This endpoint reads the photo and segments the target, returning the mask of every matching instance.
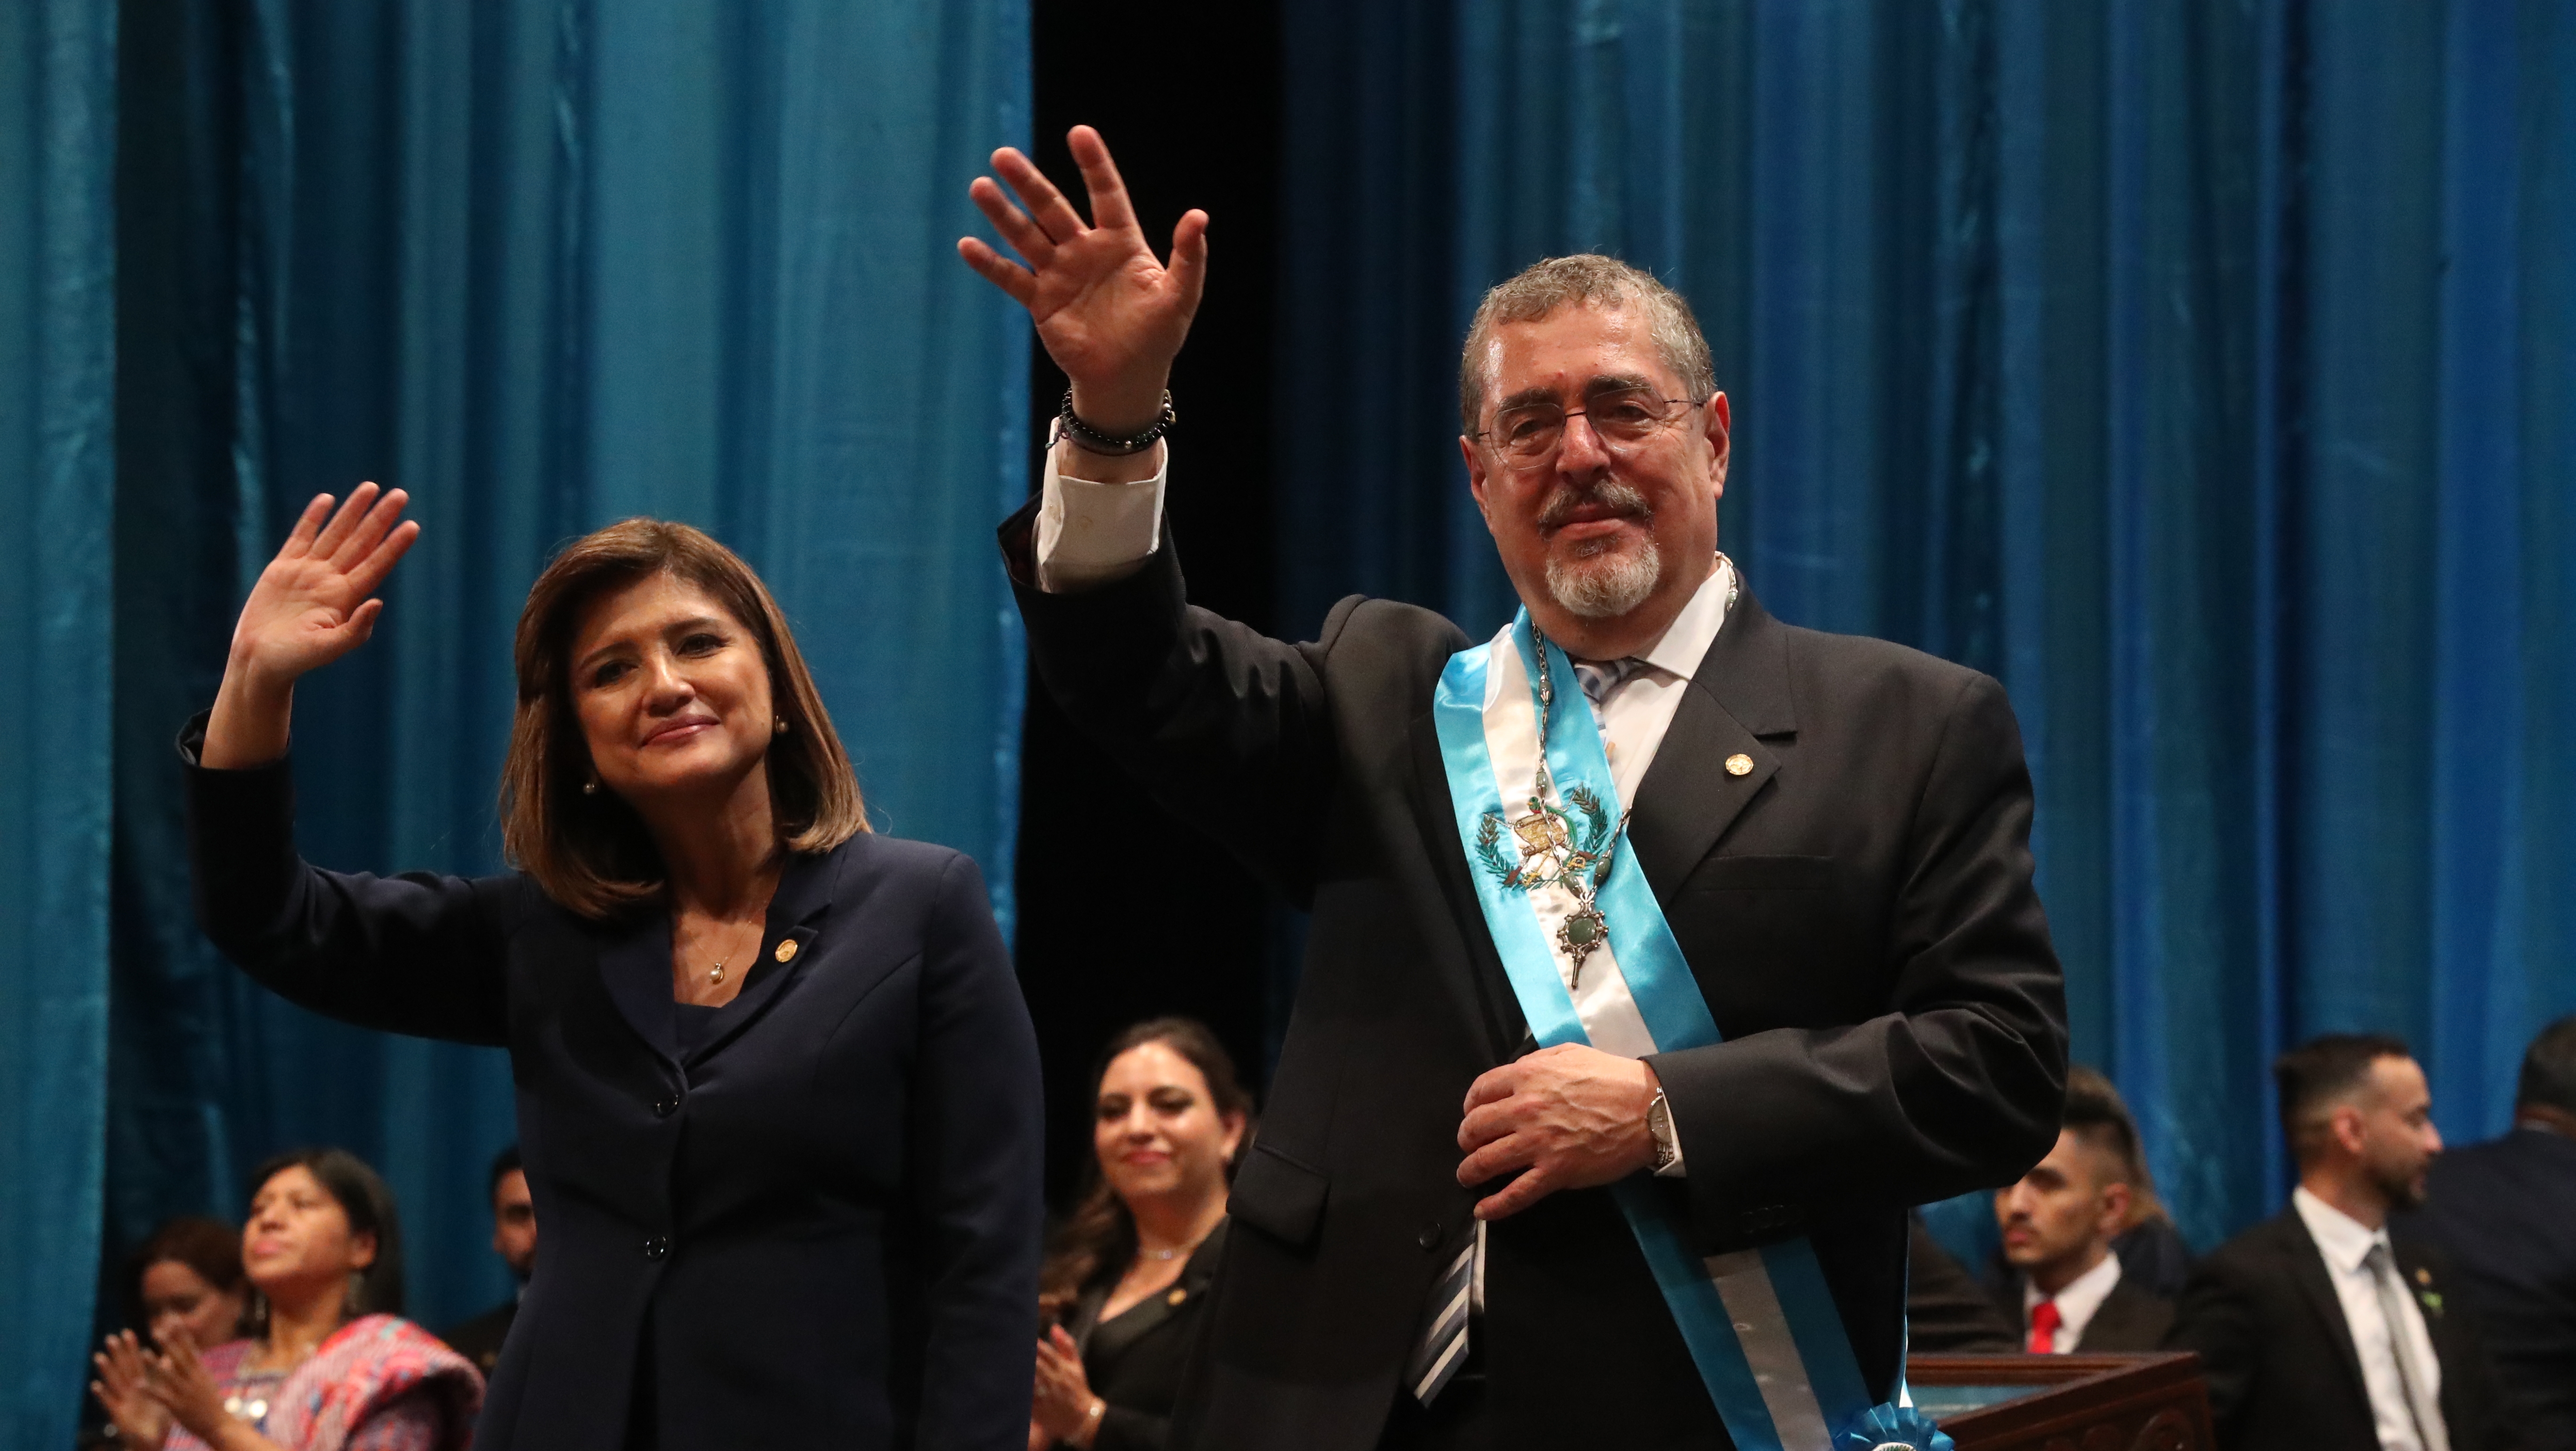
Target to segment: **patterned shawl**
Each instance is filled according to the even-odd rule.
[[[262,1434],[290,1451],[342,1451],[371,1415],[404,1396],[423,1391],[438,1405],[441,1433],[436,1451],[467,1451],[483,1394],[483,1379],[469,1362],[412,1322],[388,1315],[369,1315],[342,1326],[284,1380],[273,1396]],[[229,1389],[256,1345],[250,1341],[236,1341],[207,1351],[202,1358],[208,1372]],[[182,1427],[173,1426],[163,1451],[207,1451],[206,1444]]]

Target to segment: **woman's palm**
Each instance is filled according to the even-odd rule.
[[[318,496],[307,508],[276,557],[266,566],[243,608],[234,635],[234,654],[273,679],[290,680],[339,658],[367,640],[382,605],[372,596],[418,533],[418,524],[398,521],[407,496],[398,489],[379,498],[374,484],[362,484],[334,514],[330,496]]]

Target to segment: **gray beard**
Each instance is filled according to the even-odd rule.
[[[1579,618],[1600,619],[1624,616],[1644,603],[1660,582],[1661,564],[1658,552],[1648,543],[1636,549],[1571,560],[1549,559],[1545,568],[1548,592],[1558,605]]]
[[[1650,596],[1661,578],[1660,558],[1650,540],[1633,552],[1601,550],[1566,561],[1551,556],[1546,565],[1546,584],[1549,595],[1561,607],[1581,619],[1615,618],[1634,610]],[[1544,527],[1561,523],[1574,508],[1589,500],[1604,502],[1644,519],[1651,517],[1641,493],[1616,479],[1605,479],[1592,489],[1562,489],[1544,503],[1537,520]]]

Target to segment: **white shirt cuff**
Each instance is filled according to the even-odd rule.
[[[1039,586],[1046,593],[1074,593],[1120,581],[1136,572],[1159,548],[1159,527],[1170,458],[1167,444],[1161,467],[1149,480],[1125,483],[1099,483],[1059,474],[1055,447],[1048,448],[1034,543]]]

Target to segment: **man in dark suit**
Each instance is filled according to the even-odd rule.
[[[1566,850],[1535,806],[1473,858],[1434,709],[1445,671],[1482,661],[1508,713],[1521,626],[1484,647],[1427,609],[1353,598],[1334,608],[1317,643],[1291,647],[1186,605],[1181,567],[1160,523],[1167,376],[1205,275],[1204,214],[1183,218],[1167,269],[1154,260],[1097,134],[1074,131],[1096,227],[1015,151],[994,158],[1029,213],[986,178],[972,194],[1030,271],[968,238],[965,259],[1024,304],[1073,385],[1041,500],[1002,527],[1038,674],[1066,712],[1172,807],[1314,910],[1302,982],[1259,1138],[1238,1174],[1206,1342],[1175,1418],[1176,1445],[1357,1451],[1373,1446],[1727,1446],[1720,1410],[1622,1205],[1686,1224],[1681,1274],[1726,1274],[1756,1247],[1806,1239],[1857,1390],[1884,1401],[1899,1380],[1908,1205],[2011,1181],[2054,1139],[2066,1052],[2060,979],[2030,875],[2030,787],[2011,710],[1994,680],[1888,643],[1802,631],[1771,619],[1715,545],[1729,415],[1689,308],[1646,275],[1603,258],[1557,259],[1497,289],[1469,332],[1460,445],[1477,498],[1551,670],[1559,710],[1591,714],[1622,810],[1599,803],[1596,888],[1629,852],[1652,898],[1609,915],[1609,960],[1586,970],[1568,935],[1595,900],[1556,877],[1555,949],[1538,946],[1539,981],[1581,1015],[1591,1045],[1640,1039],[1610,1019],[1657,908],[1722,1041],[1667,1053],[1537,1041],[1523,998],[1525,945],[1500,949],[1484,902],[1515,844],[1523,865]],[[1776,1406],[1768,1384],[1788,1445],[1823,1445],[1822,1397]],[[1497,748],[1486,783],[1517,770],[1507,803],[1551,792]],[[1794,1371],[1811,1347],[1772,1340]],[[1329,449],[1332,418],[1304,425]]]
[[[2576,1451],[2576,1014],[2550,1023],[2530,1044],[2521,1067],[2512,1129],[2499,1139],[2446,1152],[2431,1169],[2425,1205],[2399,1225],[2438,1246],[2454,1263],[2458,1295],[2475,1312],[2495,1359],[2497,1377],[2530,1451]]]
[[[514,1143],[504,1148],[494,1160],[489,1173],[488,1196],[494,1219],[493,1250],[504,1259],[517,1287],[511,1297],[487,1311],[441,1334],[442,1339],[489,1377],[495,1367],[533,1272],[537,1239],[534,1206],[518,1146]]]
[[[2136,1131],[2116,1093],[2101,1074],[2079,1066],[2071,1071],[2057,1145],[2028,1175],[1996,1194],[1995,1206],[2005,1260],[2015,1273],[1998,1305],[2016,1327],[2022,1350],[2037,1354],[2153,1351],[2159,1347],[2174,1318],[2172,1303],[2126,1275],[2112,1243],[2128,1224],[2135,1190],[2130,1166],[2138,1161]]]
[[[2383,1451],[2491,1451],[2516,1444],[2514,1430],[2500,1413],[2487,1354],[2469,1311],[2449,1297],[2454,1280],[2438,1251],[2388,1234],[2388,1215],[2423,1201],[2428,1168],[2441,1147],[2424,1075],[2403,1041],[2380,1035],[2329,1035],[2284,1054],[2274,1066],[2284,1130],[2301,1170],[2291,1209],[2238,1236],[2199,1263],[2188,1281],[2167,1346],[2202,1355],[2221,1444],[2224,1448],[2379,1448]]]

